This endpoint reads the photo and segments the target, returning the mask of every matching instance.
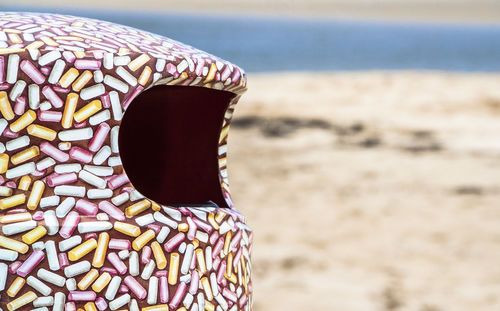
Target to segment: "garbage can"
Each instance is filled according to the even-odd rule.
[[[1,310],[109,310],[251,310],[252,292],[250,255],[252,234],[243,217],[234,207],[229,189],[226,167],[226,149],[227,135],[235,104],[246,89],[246,79],[243,71],[235,65],[192,47],[161,36],[109,22],[64,15],[28,13],[0,13],[0,305]]]

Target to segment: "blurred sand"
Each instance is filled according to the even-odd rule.
[[[229,151],[230,180],[236,205],[247,217],[255,232],[253,255],[255,300],[254,311],[295,310],[385,311],[398,310],[432,311],[445,310],[500,310],[500,304],[500,109],[500,74],[459,74],[432,72],[355,72],[328,74],[266,74],[249,76],[249,88],[236,110],[236,118],[230,134]]]
[[[23,5],[39,7],[95,8],[127,10],[142,10],[158,12],[220,13],[233,14],[237,13],[248,14],[266,14],[284,16],[323,17],[324,18],[341,18],[426,21],[479,22],[500,22],[500,2],[496,0],[235,0],[191,0],[187,1],[169,0],[145,0],[141,1],[131,0],[74,0],[70,1],[66,0],[17,0],[14,5]]]

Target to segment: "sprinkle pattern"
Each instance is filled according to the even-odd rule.
[[[226,149],[227,135],[235,104],[246,88],[246,77],[241,69],[223,60],[170,39],[116,24],[64,15],[27,13],[0,13],[0,249],[0,307],[4,310],[122,310],[179,310],[184,311],[251,310],[252,294],[250,251],[253,233],[245,224],[245,219],[233,206],[228,185],[226,166]],[[199,86],[232,92],[237,95],[228,106],[219,140],[219,178],[229,209],[208,206],[192,207],[172,207],[161,205],[143,196],[133,187],[123,169],[118,151],[118,131],[124,112],[136,96],[154,85]]]

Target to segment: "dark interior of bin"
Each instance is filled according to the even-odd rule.
[[[119,132],[119,144],[120,156],[125,170],[135,188],[145,196],[159,203],[168,205],[199,204],[212,201],[221,207],[227,207],[222,192],[218,174],[218,143],[225,112],[234,94],[229,92],[199,87],[177,86],[155,86],[139,95],[130,105],[124,115]]]

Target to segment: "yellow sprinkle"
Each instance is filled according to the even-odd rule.
[[[26,282],[22,277],[17,277],[11,284],[7,291],[7,293],[9,297],[15,297]]]
[[[99,42],[103,40],[102,39],[95,37],[87,35],[77,32],[70,32],[70,35],[73,36],[80,37],[85,39],[89,39],[90,40]]]
[[[225,238],[225,243],[223,248],[223,252],[225,255],[229,254],[229,249],[231,241],[232,236],[232,232],[230,231],[228,231]]]
[[[229,275],[225,275],[225,278],[231,282],[231,283],[236,284],[237,280],[237,278],[235,274],[233,272],[232,274],[228,276]]]
[[[150,57],[146,54],[142,54],[136,58],[129,63],[128,66],[130,70],[135,71],[141,67],[145,64],[150,60]]]
[[[216,221],[215,218],[215,214],[212,212],[210,212],[208,216],[208,220],[211,225],[215,230],[219,230],[219,225]]]
[[[233,254],[231,253],[228,255],[227,262],[225,276],[228,277],[230,277],[232,273],[233,261]]]
[[[178,84],[188,78],[188,74],[185,72],[183,72],[178,78],[171,81],[166,84],[169,85],[174,85]]]
[[[72,85],[73,90],[76,92],[78,92],[92,79],[93,75],[90,70],[85,70]]]
[[[77,286],[78,286],[79,289],[83,291],[85,290],[98,278],[99,274],[98,270],[96,269],[91,269],[80,281]]]
[[[42,46],[43,46],[44,43],[41,41],[35,41],[31,43],[25,47],[25,49],[30,50],[34,50],[38,49]]]
[[[21,116],[9,126],[12,132],[18,132],[25,128],[36,120],[36,113],[32,110],[28,110]]]
[[[0,186],[0,196],[11,196],[13,192],[13,189],[9,187],[5,186]]]
[[[8,169],[9,155],[4,153],[1,153],[0,156],[0,174],[4,174],[7,170]]]
[[[48,141],[52,141],[56,138],[57,134],[57,132],[47,127],[35,124],[31,124],[33,125],[28,126],[27,130],[28,134],[37,137],[48,140]]]
[[[111,277],[109,273],[107,272],[103,272],[105,273],[101,274],[91,287],[92,289],[93,290],[98,293],[104,289],[108,284],[111,280]]]
[[[148,242],[154,238],[156,234],[155,233],[153,230],[149,229],[139,236],[132,242],[132,246],[134,250],[138,251],[144,247]]]
[[[13,111],[9,100],[6,92],[4,91],[0,91],[0,111],[3,116],[6,120],[12,120],[15,116]]]
[[[0,55],[9,54],[24,52],[26,50],[23,48],[0,48]]]
[[[73,116],[76,109],[79,96],[79,95],[75,93],[71,93],[67,96],[66,100],[62,118],[61,123],[63,128],[67,128],[66,129],[71,127],[73,123]]]
[[[215,306],[210,302],[206,300],[205,301],[205,311],[215,311]]]
[[[87,311],[98,311],[98,310],[95,305],[94,302],[89,302],[84,305],[84,310]]]
[[[226,215],[224,212],[220,211],[218,211],[215,217],[215,219],[217,223],[221,223],[224,219]]]
[[[3,236],[0,236],[0,246],[9,249],[13,250],[19,253],[25,254],[29,249],[28,245],[19,241]]]
[[[21,163],[29,160],[39,155],[40,154],[38,146],[33,146],[31,147],[26,149],[20,152],[19,152],[11,157],[11,162],[15,165],[17,165]]]
[[[145,67],[142,72],[140,76],[139,75],[138,83],[143,86],[145,86],[146,85],[148,81],[151,76],[152,70],[149,66],[145,66]]]
[[[159,211],[161,210],[161,206],[157,203],[152,201],[152,203],[151,201],[152,205],[151,207],[153,211]]]
[[[191,244],[193,244],[195,250],[199,245],[199,243],[198,239],[194,239]]]
[[[102,109],[102,104],[100,100],[94,100],[89,103],[76,112],[75,112],[73,116],[75,121],[77,122],[81,122],[93,115],[97,112]]]
[[[6,28],[2,30],[3,32],[10,33],[14,33],[19,34],[17,33],[22,33],[22,31],[17,29]]]
[[[114,224],[114,229],[117,230],[117,231],[130,236],[135,237],[139,236],[141,232],[140,227],[127,223],[126,223],[115,221]],[[1,199],[0,201],[1,203]]]
[[[178,230],[180,232],[187,232],[189,229],[189,227],[187,223],[181,223],[179,224],[178,225],[177,231]]]
[[[6,214],[8,215],[0,216],[0,223],[5,224],[17,222],[32,220],[32,218],[31,213],[27,212],[23,212],[25,213]]]
[[[151,247],[153,254],[155,258],[156,263],[156,267],[159,269],[164,269],[166,266],[167,265],[167,261],[164,253],[161,246],[160,245],[157,241],[155,241],[151,243]]]
[[[50,46],[56,46],[60,45],[49,37],[47,36],[43,36],[39,38],[46,44]]]
[[[205,274],[206,270],[206,266],[205,262],[204,253],[202,249],[196,249],[196,254],[199,270],[200,274]]]
[[[27,175],[23,175],[25,176],[22,176],[19,182],[18,189],[25,191],[28,191],[31,183],[31,178]]]
[[[97,243],[97,247],[93,258],[92,265],[97,268],[98,268],[102,267],[105,261],[105,258],[110,238],[108,233],[104,232],[99,234],[99,238]]]
[[[206,295],[207,300],[212,301],[213,299],[213,295],[208,278],[206,277],[202,277],[201,279],[201,283],[203,288],[205,292],[205,297]]]
[[[221,143],[227,136],[230,126],[228,125],[222,129],[219,137],[219,143]]]
[[[46,228],[40,225],[28,232],[22,236],[22,241],[27,244],[31,244],[35,242],[41,238],[46,235],[47,232]]]
[[[147,199],[144,199],[128,207],[125,211],[125,215],[130,218],[142,212],[151,206],[151,202]]]
[[[74,54],[77,58],[81,58],[85,57],[86,53],[85,55],[85,51],[75,51],[73,52]]]
[[[215,77],[215,76],[217,69],[217,68],[215,63],[212,63],[210,67],[209,71],[206,78],[204,82],[205,83],[211,82]]]
[[[8,34],[8,37],[10,41],[14,44],[19,44],[23,42],[23,41],[20,37],[19,35],[15,34]]]
[[[12,207],[20,205],[24,203],[25,203],[26,197],[26,195],[24,194],[17,194],[0,200],[0,210],[4,210]]]
[[[75,247],[70,251],[69,250],[68,256],[69,260],[74,261],[78,260],[84,256],[89,253],[97,247],[97,241],[93,238],[90,239]]]
[[[173,285],[177,284],[178,276],[179,258],[179,254],[177,253],[171,253],[170,258],[170,263],[168,277],[168,284]]]
[[[75,68],[70,68],[67,72],[63,74],[59,81],[60,86],[64,88],[66,88],[70,86],[75,80],[78,76],[79,75],[79,71]]]
[[[78,41],[83,41],[83,39],[79,37],[73,36],[54,36],[56,37],[52,37],[56,40],[61,40]]]
[[[161,305],[157,305],[146,307],[144,307],[140,310],[143,311],[169,311],[169,306],[166,304],[162,304]]]
[[[34,301],[37,297],[37,295],[32,291],[30,291],[7,304],[7,309],[10,311],[16,310]]]
[[[28,199],[27,205],[28,209],[33,210],[37,207],[43,194],[45,188],[45,184],[42,180],[38,180],[33,183],[33,185],[32,190]]]

